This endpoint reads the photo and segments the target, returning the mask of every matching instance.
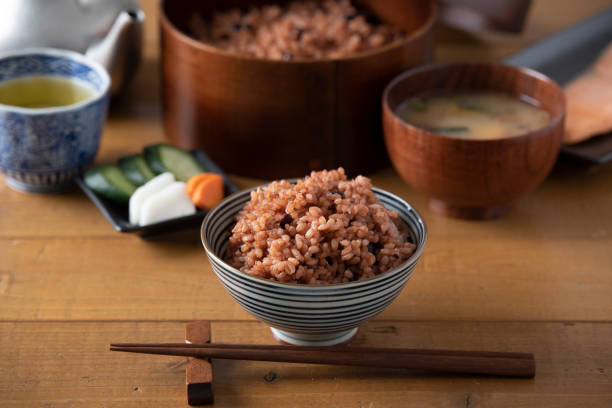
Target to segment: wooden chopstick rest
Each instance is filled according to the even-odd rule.
[[[186,368],[186,382],[188,405],[195,406],[214,404],[214,397],[212,385],[213,381],[213,375],[212,366],[209,359],[190,358]],[[187,343],[202,344],[210,343],[211,337],[211,326],[209,321],[193,321],[185,324],[185,339]]]

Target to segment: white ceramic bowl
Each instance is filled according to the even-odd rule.
[[[381,312],[394,300],[410,277],[424,248],[427,237],[426,226],[420,215],[404,200],[386,191],[373,188],[374,192],[385,206],[398,212],[402,220],[409,228],[416,249],[412,256],[399,266],[373,278],[355,282],[317,286],[283,283],[251,276],[229,265],[223,260],[228,246],[231,229],[235,223],[234,218],[250,198],[250,190],[241,191],[227,198],[211,211],[204,220],[201,231],[202,242],[215,273],[231,296],[247,311],[263,322],[271,326],[273,333],[277,339],[287,343],[299,345],[332,345],[346,342],[354,336],[359,326]]]

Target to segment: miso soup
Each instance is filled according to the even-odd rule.
[[[25,108],[47,108],[71,105],[88,99],[95,95],[96,91],[94,88],[85,83],[60,76],[45,75],[47,76],[31,76],[0,82],[0,104],[9,105]]]
[[[458,93],[419,98],[411,98],[400,105],[397,110],[397,114],[404,120],[413,125],[432,132],[452,137],[467,139],[496,139],[517,136],[544,127],[552,121],[549,113],[531,103],[499,93]]]

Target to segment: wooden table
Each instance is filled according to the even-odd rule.
[[[422,212],[431,235],[423,259],[398,299],[385,311],[362,328],[353,344],[372,346],[487,349],[535,352],[538,372],[533,380],[505,379],[279,363],[228,361],[214,361],[216,406],[374,407],[437,406],[445,407],[612,406],[612,166],[588,167],[562,161],[541,187],[518,201],[513,212],[501,220],[469,222],[439,217],[427,209],[425,197],[405,185],[391,168],[370,175],[374,184],[402,196]],[[212,319],[213,342],[274,343],[268,328],[243,311],[220,286],[198,241],[146,240],[115,232],[91,202],[77,190],[62,195],[28,195],[14,192],[0,181],[0,407],[71,407],[186,406],[183,358],[132,355],[108,352],[110,341],[182,341],[184,322],[196,319]],[[163,138],[158,93],[156,2],[143,1],[147,16],[145,58],[131,90],[113,105],[97,161],[108,162]],[[490,60],[499,58],[608,6],[609,1],[535,1],[525,32],[521,36],[497,35],[474,36],[447,29],[438,31],[438,60],[469,59]],[[255,185],[257,180],[234,177],[240,188]]]

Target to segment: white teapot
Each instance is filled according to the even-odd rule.
[[[106,67],[112,79],[111,92],[115,93],[122,88],[134,73],[140,59],[144,14],[140,8],[137,0],[0,0],[0,52],[31,47],[50,47],[73,50],[84,54],[99,62]]]

